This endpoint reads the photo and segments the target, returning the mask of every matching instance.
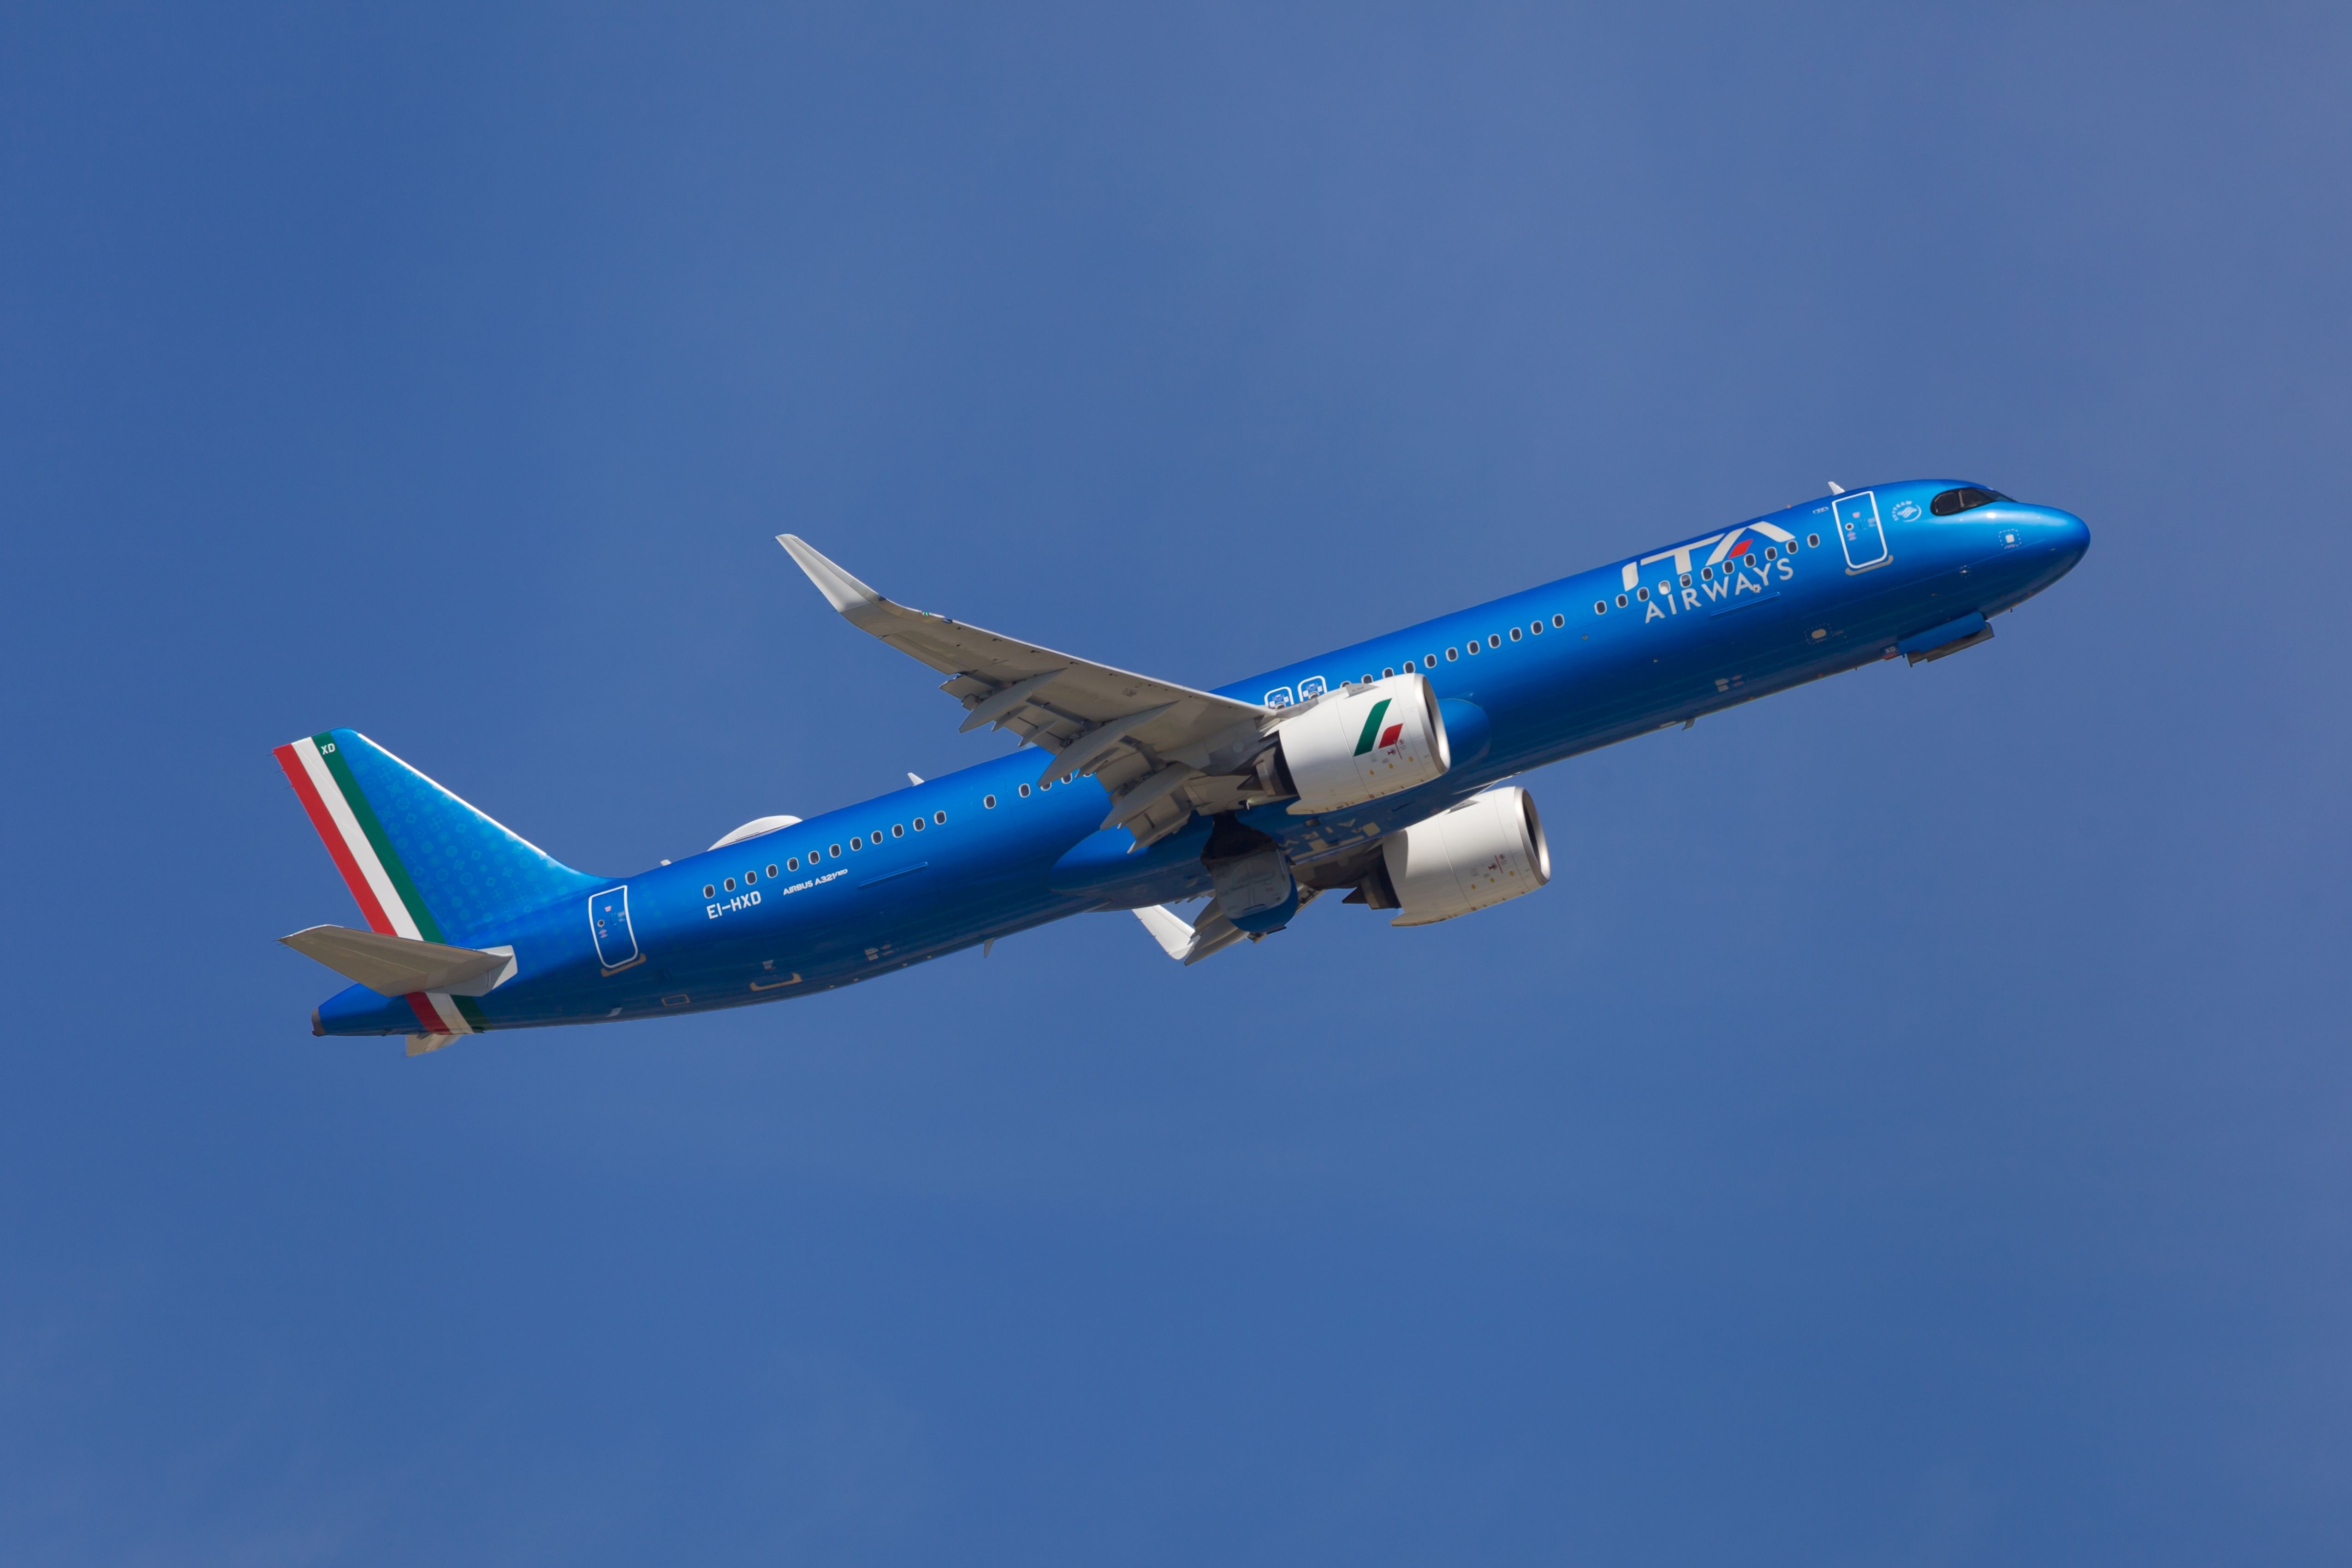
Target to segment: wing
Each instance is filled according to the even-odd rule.
[[[1114,797],[1102,826],[1126,826],[1140,844],[1150,843],[1181,826],[1198,809],[1223,810],[1270,794],[1246,769],[1264,749],[1277,710],[1115,668],[894,603],[879,595],[793,534],[777,539],[837,611],[853,625],[951,678],[940,687],[966,708],[963,731],[989,725],[1012,731],[1051,754],[1038,779],[1096,776]]]

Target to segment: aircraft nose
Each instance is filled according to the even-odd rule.
[[[2090,532],[2085,522],[2075,514],[2053,508],[2036,508],[2052,542],[2057,548],[2069,569],[2079,561],[2087,551],[2090,541]]]

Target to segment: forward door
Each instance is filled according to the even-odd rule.
[[[1833,510],[1837,530],[1848,568],[1858,571],[1885,563],[1890,552],[1873,491],[1834,497]]]

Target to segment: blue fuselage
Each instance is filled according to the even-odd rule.
[[[1824,498],[1222,687],[1218,694],[1276,705],[1364,678],[1420,667],[1442,698],[1454,764],[1438,782],[1323,817],[1292,816],[1278,803],[1243,815],[1305,868],[1428,816],[1509,775],[1957,636],[2051,585],[2087,550],[2088,529],[2069,512],[2003,500],[1938,517],[1930,503],[1957,482],[1923,480]],[[571,1024],[746,1005],[850,984],[1069,915],[1170,902],[1211,891],[1200,855],[1210,827],[1201,820],[1139,852],[1125,828],[1099,829],[1108,797],[1090,778],[1039,790],[1037,753],[1027,750],[610,884],[600,895],[540,909],[498,936],[516,956],[514,978],[477,1000],[492,1028]],[[353,985],[319,1010],[321,1033],[408,1034],[418,1026],[407,1003]]]

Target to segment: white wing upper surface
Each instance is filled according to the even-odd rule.
[[[1263,746],[1276,710],[1086,660],[889,601],[792,533],[777,539],[839,613],[853,625],[951,678],[940,687],[968,710],[963,730],[988,724],[1012,731],[1052,754],[1039,780],[1078,774],[1095,775],[1114,797],[1105,826],[1125,824],[1139,843],[1150,843],[1181,826],[1197,808],[1228,809],[1249,795],[1248,781],[1237,773]]]

